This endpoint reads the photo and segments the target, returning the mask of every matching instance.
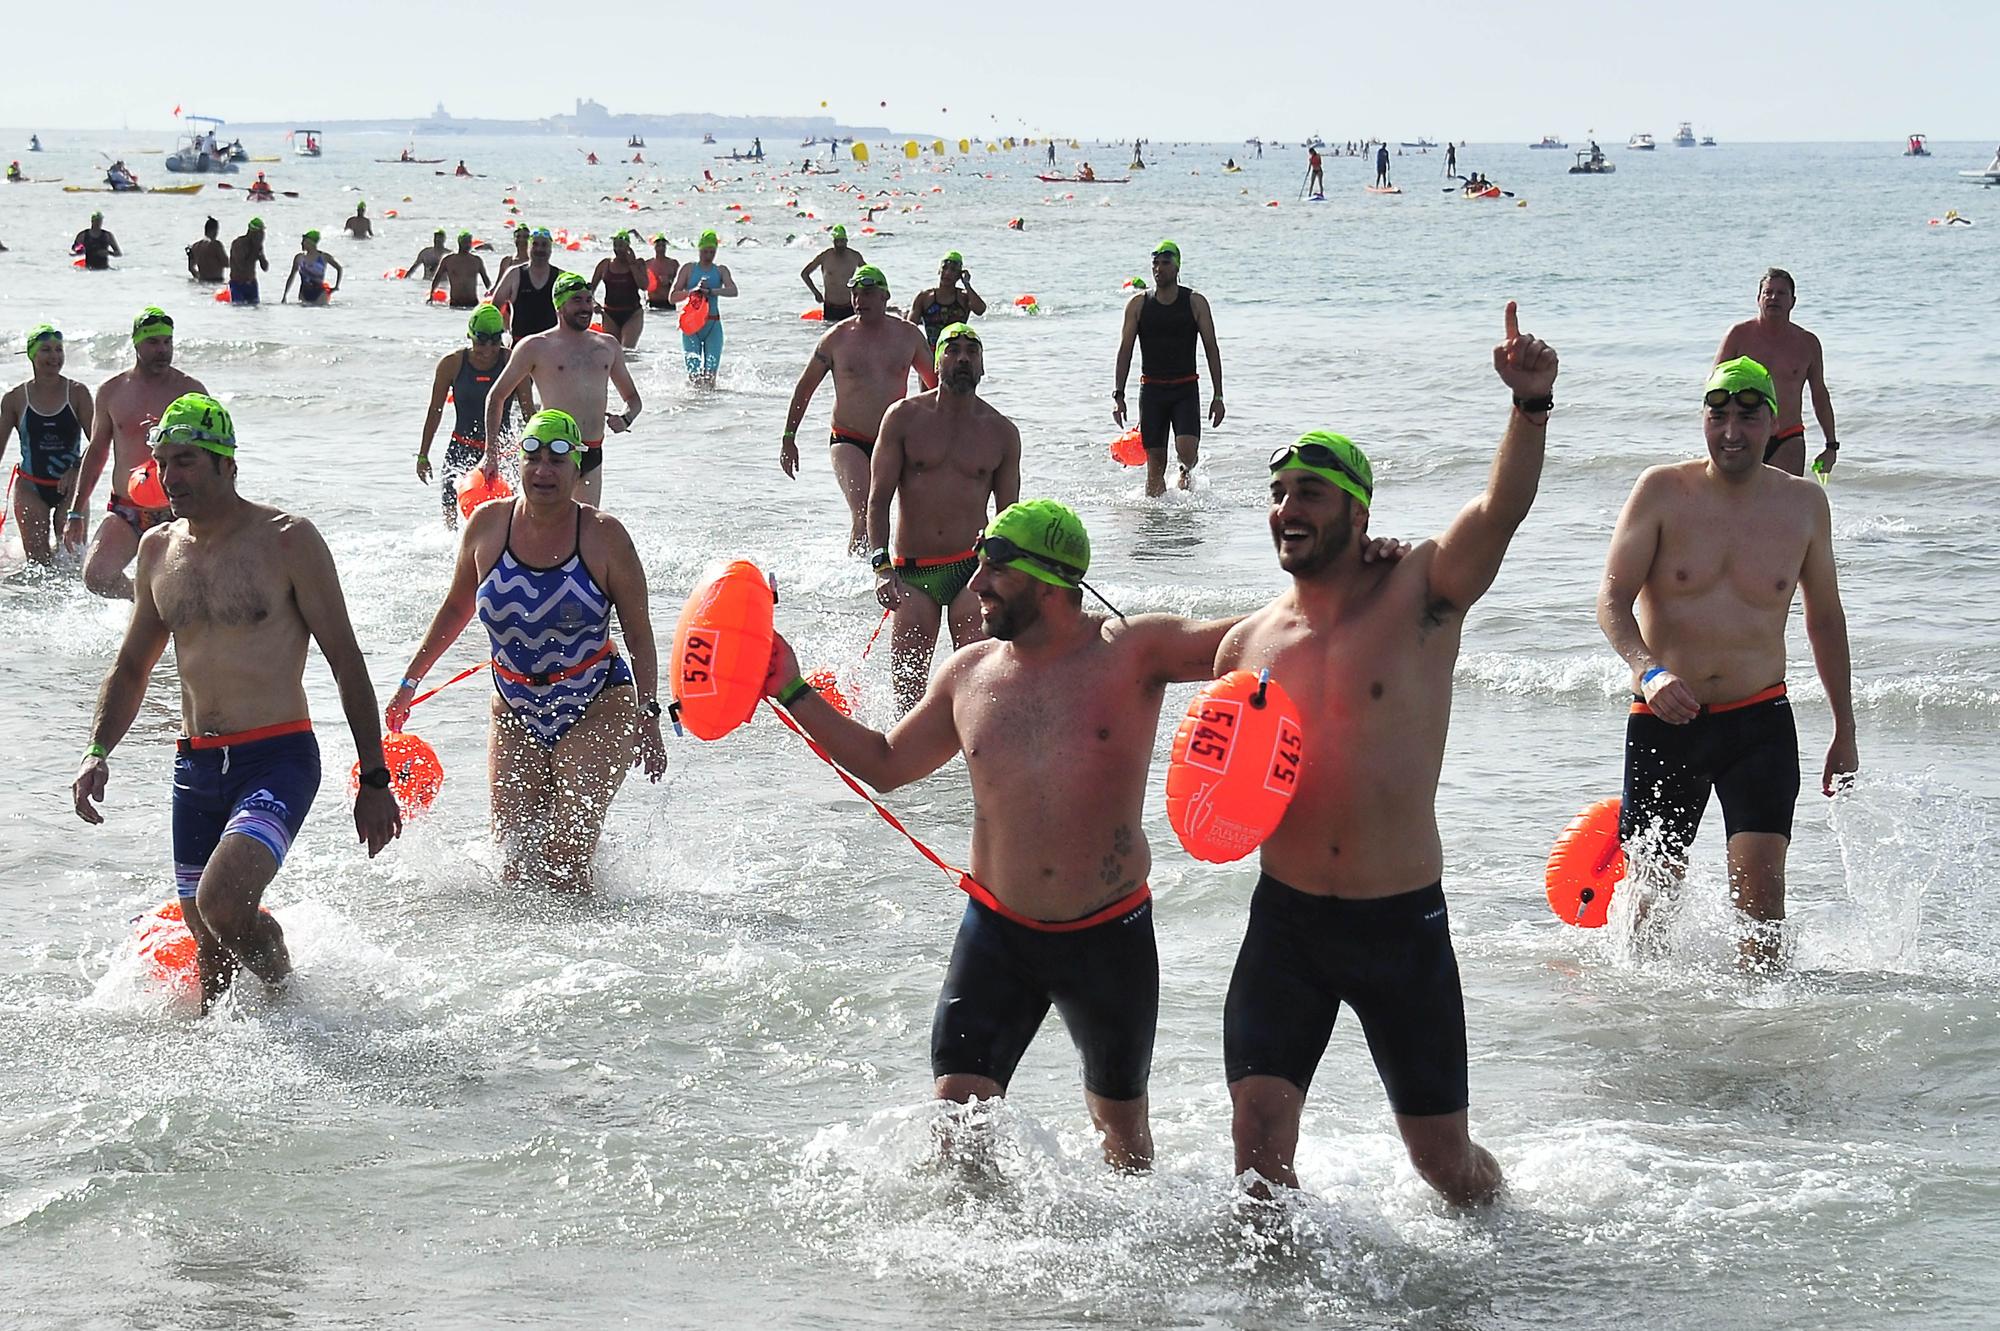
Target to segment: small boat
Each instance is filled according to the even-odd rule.
[[[1460,191],[1460,197],[1466,199],[1497,199],[1503,197],[1503,192],[1497,185],[1489,184],[1478,188],[1469,187]]]
[[[1960,177],[1988,187],[2000,186],[2000,171],[1992,170],[1985,171],[1961,171],[1957,173]]]
[[[165,156],[163,164],[170,173],[183,174],[237,173],[239,168],[229,151],[217,146],[211,150],[216,128],[226,123],[218,118],[190,114],[182,117],[192,127],[182,135],[174,152]]]
[[[1072,176],[1038,175],[1038,180],[1047,183],[1074,183],[1092,185],[1130,183],[1130,177],[1118,178],[1097,177],[1090,179]]]
[[[1656,147],[1653,136],[1647,133],[1634,133],[1628,142],[1627,146],[1629,150],[1655,151]]]
[[[1718,146],[1714,136],[1703,136],[1700,142],[1700,147],[1713,147]]]
[[[1417,141],[1401,141],[1400,146],[1404,148],[1429,149],[1439,146],[1434,142],[1421,138]]]
[[[323,155],[321,143],[322,134],[318,129],[297,128],[289,136],[293,141],[293,152],[296,156],[318,158]]]
[[[1614,173],[1616,169],[1615,164],[1605,159],[1600,153],[1595,155],[1587,151],[1581,151],[1576,154],[1576,164],[1569,168],[1569,174],[1607,174]]]
[[[1681,122],[1672,141],[1675,147],[1692,147],[1697,146],[1697,139],[1692,129],[1691,122]]]
[[[108,186],[89,186],[63,185],[63,193],[140,193],[152,195],[178,195],[187,196],[197,194],[204,186],[200,183],[173,186],[115,189]]]
[[[1909,157],[1927,157],[1931,155],[1927,145],[1927,136],[1922,134],[1912,134],[1908,136],[1907,146],[1902,155]]]
[[[1545,135],[1541,141],[1528,145],[1532,149],[1549,149],[1564,150],[1568,148],[1567,142],[1559,141],[1552,135]]]
[[[704,133],[701,142],[705,145],[713,145],[717,142],[712,133]]]
[[[627,147],[642,149],[647,146],[642,136],[634,134],[628,138]]]
[[[440,164],[447,159],[422,159],[411,157],[400,157],[396,159],[373,159],[377,164],[418,164],[435,165]]]

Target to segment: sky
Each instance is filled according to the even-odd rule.
[[[4,0],[13,75],[0,81],[0,127],[168,130],[174,105],[239,122],[422,117],[440,100],[456,116],[537,119],[592,96],[614,112],[785,115],[831,114],[843,122],[962,137],[997,132],[1208,140],[1389,137],[1507,141],[1649,132],[1665,139],[1682,119],[1727,141],[1898,140],[1909,133],[2000,144],[2000,2],[1909,0],[1893,5],[1841,0],[1660,4],[1419,0],[1362,9],[1314,3],[1009,3],[864,6],[772,0],[679,9],[711,18],[645,18],[645,7],[470,6],[423,0],[342,0],[329,6],[204,6],[93,0],[86,34],[64,6]],[[240,52],[221,37],[245,22],[257,33]]]

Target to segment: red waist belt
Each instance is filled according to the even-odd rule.
[[[491,667],[495,674],[511,683],[536,687],[544,687],[580,675],[614,653],[614,644],[608,637],[606,642],[597,650],[573,665],[549,672],[525,674],[512,670],[495,657]]]
[[[1160,386],[1174,386],[1199,383],[1199,374],[1193,374],[1175,377],[1154,377],[1141,375],[1141,386],[1149,385]]]
[[[180,753],[227,748],[293,734],[311,732],[312,722],[307,718],[226,734],[207,734],[177,739],[176,746]]]
[[[1701,705],[1701,715],[1715,715],[1745,708],[1787,695],[1787,685],[1779,683],[1742,699],[1728,702]],[[1651,709],[1644,700],[1635,700],[1630,709],[1632,714],[1651,714]]]
[[[1142,884],[1131,893],[1084,917],[1071,921],[1053,922],[1034,919],[1023,915],[1004,905],[985,887],[967,874],[963,874],[958,885],[968,896],[1011,922],[1042,932],[1065,932],[1080,931],[1117,918],[1150,900],[1150,885]]]

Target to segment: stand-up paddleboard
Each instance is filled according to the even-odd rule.
[[[1364,187],[1366,193],[1378,195],[1399,195],[1403,193],[1400,187],[1389,186],[1385,187],[1369,185]]]

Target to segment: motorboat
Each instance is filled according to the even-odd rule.
[[[184,119],[191,126],[178,140],[175,151],[165,156],[163,164],[167,171],[179,174],[236,174],[240,168],[232,156],[235,145],[226,148],[217,144],[215,130],[226,122],[218,118],[188,114]]]
[[[1653,151],[1657,148],[1652,135],[1648,133],[1634,133],[1628,141],[1627,148],[1631,150]]]
[[[1927,145],[1927,136],[1922,134],[1912,134],[1908,136],[1907,146],[1902,155],[1910,157],[1927,157],[1931,155]]]
[[[627,147],[642,149],[647,146],[642,136],[635,134],[628,138]]]
[[[1716,140],[1711,134],[1707,136],[1703,136],[1700,142],[1700,147],[1713,147],[1718,146]]]
[[[1675,147],[1692,147],[1697,146],[1698,141],[1692,129],[1691,122],[1681,122],[1672,141]]]
[[[293,151],[296,156],[318,158],[322,156],[321,131],[307,128],[299,128],[292,131]]]
[[[1989,169],[1984,171],[1961,171],[1957,174],[1962,178],[1986,187],[2000,187],[2000,170]]]
[[[1588,151],[1580,151],[1576,153],[1576,164],[1569,168],[1569,174],[1609,174],[1615,172],[1615,164],[1604,158],[1600,150],[1596,152]]]
[[[712,133],[704,133],[701,142],[705,145],[713,145],[717,142]]]
[[[1568,148],[1567,142],[1557,140],[1553,135],[1545,135],[1541,141],[1527,145],[1532,149],[1543,149],[1564,150]]]
[[[1435,142],[1421,138],[1416,141],[1401,141],[1400,146],[1407,149],[1431,149],[1439,146]]]

